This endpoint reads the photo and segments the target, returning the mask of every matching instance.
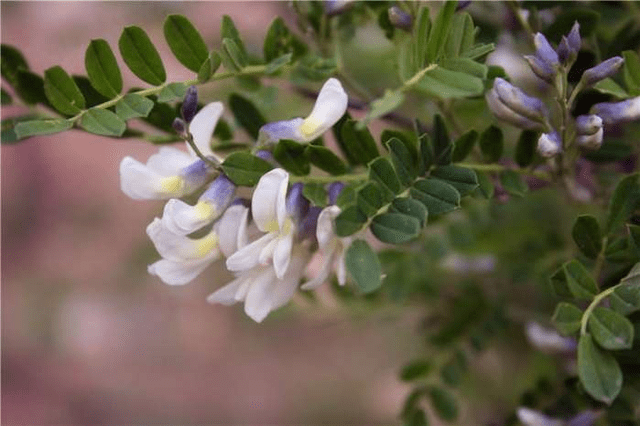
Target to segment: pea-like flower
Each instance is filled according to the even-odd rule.
[[[539,99],[528,95],[502,78],[496,78],[492,89],[487,95],[487,101],[491,110],[497,118],[522,129],[538,130],[542,130],[546,129],[546,125],[548,113],[545,104]]]
[[[269,123],[261,127],[260,131],[259,140],[265,143],[276,142],[281,139],[289,139],[304,143],[312,141],[328,130],[343,116],[346,111],[348,103],[348,97],[341,84],[336,78],[331,78],[322,86],[311,114],[305,119],[301,118],[297,118]]]
[[[134,199],[162,199],[177,198],[193,192],[205,183],[211,171],[206,163],[198,158],[189,147],[188,153],[175,148],[163,147],[144,164],[128,156],[123,159],[120,166],[121,189],[125,194]],[[213,155],[209,145],[213,131],[222,113],[223,107],[221,102],[213,102],[201,109],[194,117],[189,125],[189,131],[192,135],[195,144],[204,155]]]
[[[594,105],[591,109],[591,113],[597,115],[602,118],[603,122],[606,124],[612,124],[636,120],[640,118],[640,97],[635,97],[624,101],[611,103],[599,103]]]
[[[552,157],[560,153],[562,149],[562,143],[559,134],[555,131],[548,133],[544,133],[539,137],[537,145],[537,150],[539,154],[543,157],[548,158]]]

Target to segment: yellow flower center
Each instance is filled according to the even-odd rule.
[[[207,255],[210,251],[214,249],[218,243],[218,236],[214,233],[212,233],[204,237],[197,241],[196,251],[199,257],[203,257]]]
[[[211,217],[215,214],[216,210],[214,206],[207,202],[199,201],[194,207],[197,216],[202,219],[206,219]]]
[[[317,131],[321,124],[321,122],[314,117],[310,116],[303,122],[299,129],[302,134],[307,138],[314,134]]]
[[[182,190],[184,185],[184,181],[182,177],[178,176],[173,176],[171,177],[166,177],[161,180],[161,184],[162,192],[169,194],[174,194],[178,193]]]

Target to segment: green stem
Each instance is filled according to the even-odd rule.
[[[498,164],[484,164],[462,163],[456,163],[457,166],[463,167],[471,169],[480,171],[493,172],[500,172],[510,170],[520,174],[532,176],[545,181],[551,181],[550,177],[547,173],[541,172],[532,171],[525,169],[520,169],[518,168],[514,169]]]
[[[593,300],[584,312],[581,319],[581,325],[580,334],[581,336],[586,334],[586,331],[589,317],[593,311],[601,301],[612,293],[616,288],[623,283],[620,283],[616,285],[607,289],[595,296]]]
[[[605,236],[602,241],[602,247],[596,259],[593,270],[593,275],[596,281],[597,282],[601,273],[605,258],[605,251],[608,241],[608,237]]]
[[[290,175],[290,182],[294,183],[298,182],[303,183],[318,183],[323,184],[337,182],[351,182],[364,181],[368,179],[368,173],[360,173],[356,174],[343,175],[331,176],[298,176]]]
[[[419,71],[413,76],[403,84],[403,85],[399,90],[404,92],[410,89],[414,85],[418,83],[424,76],[428,72],[438,67],[438,64],[432,64]]]

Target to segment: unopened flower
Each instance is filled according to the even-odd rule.
[[[625,61],[622,57],[617,56],[608,59],[597,65],[586,70],[582,75],[581,80],[586,87],[590,86],[617,73]]]
[[[272,142],[276,142],[281,139],[287,139],[294,140],[298,142],[309,142],[315,139],[331,128],[344,114],[347,108],[348,100],[347,95],[339,81],[334,78],[330,78],[323,86],[320,91],[312,112],[306,119],[298,118],[283,121],[279,121],[266,124],[261,127],[259,139],[265,143]]]
[[[603,139],[603,121],[601,117],[591,114],[593,115],[581,115],[576,118],[576,143],[580,146],[589,149],[597,149],[601,146]]]
[[[394,27],[406,30],[410,30],[412,26],[412,17],[407,13],[397,6],[393,6],[388,9],[388,14],[389,20]]]
[[[487,95],[486,99],[491,110],[497,118],[522,129],[535,130],[546,130],[547,112],[545,105],[537,98],[526,95],[523,91],[501,78],[496,78],[492,89]]]
[[[567,36],[563,36],[557,50],[560,62],[566,67],[569,67],[575,60],[581,47],[581,40],[579,32],[579,24],[576,20],[570,32]]]
[[[196,86],[190,86],[187,90],[184,99],[183,103],[181,107],[181,113],[183,118],[185,122],[190,123],[196,114],[198,101],[198,97],[197,90]]]
[[[559,57],[556,51],[551,46],[545,36],[538,32],[534,37],[534,44],[536,48],[536,51],[534,55],[528,55],[524,57],[529,64],[533,72],[540,78],[550,84],[553,84],[559,67]]]
[[[611,124],[636,120],[640,118],[640,97],[635,97],[624,101],[612,103],[599,103],[594,105],[591,109],[591,113],[597,115],[602,118],[603,122],[606,124]]]
[[[559,136],[557,132],[555,131],[549,133],[544,133],[539,137],[537,145],[537,151],[542,157],[549,158],[554,156],[561,152],[562,148],[562,144]]]

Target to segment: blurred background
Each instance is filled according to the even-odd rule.
[[[162,211],[162,202],[136,202],[119,191],[118,163],[128,154],[143,162],[158,148],[137,140],[116,140],[73,131],[2,147],[2,425],[177,424],[293,424],[365,424],[394,422],[408,388],[396,380],[397,368],[411,349],[411,327],[402,318],[388,321],[378,313],[353,319],[328,299],[311,308],[309,302],[300,298],[259,325],[245,317],[241,306],[229,307],[207,305],[205,296],[229,280],[222,268],[211,268],[188,286],[173,289],[147,274],[146,265],[158,258],[144,231],[147,224]],[[192,76],[173,58],[162,36],[162,23],[167,13],[185,14],[201,32],[209,47],[218,46],[221,15],[230,14],[252,51],[259,53],[266,28],[276,15],[293,16],[285,2],[258,3],[192,2],[180,3],[138,2],[2,2],[2,42],[19,48],[37,74],[54,65],[61,65],[71,74],[84,74],[84,53],[89,40],[103,37],[115,50],[123,27],[134,24],[143,27],[159,50],[167,70],[168,80],[181,81]],[[125,88],[141,83],[123,66]],[[24,111],[17,106],[2,108],[4,117]]]

